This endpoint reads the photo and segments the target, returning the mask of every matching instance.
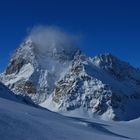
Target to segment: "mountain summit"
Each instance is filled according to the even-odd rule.
[[[49,49],[48,48],[48,47],[42,49],[42,46],[40,46],[34,42],[30,39],[26,39],[15,52],[10,61],[10,62],[5,71],[1,76],[1,78],[2,82],[15,92],[17,94],[23,94],[28,95],[35,101],[33,102],[39,103],[45,100],[47,97],[53,90],[55,86],[55,82],[60,79],[60,77],[64,75],[71,63],[75,55],[75,54],[79,52],[78,49],[73,49],[71,50],[66,47],[61,46],[57,47],[53,46],[53,48]]]
[[[0,76],[0,81],[10,88],[15,94],[21,94],[25,96],[29,96],[35,103],[40,105],[53,111],[70,114],[77,115],[83,115],[91,117],[99,117],[105,120],[130,120],[136,118],[140,116],[139,106],[140,102],[140,71],[134,68],[127,63],[122,61],[110,54],[103,54],[96,56],[92,58],[85,55],[78,49],[72,44],[65,45],[69,42],[62,43],[58,38],[58,42],[52,41],[46,44],[42,44],[38,41],[34,41],[36,38],[29,38],[25,40],[15,52],[12,57],[9,64],[4,72]]]

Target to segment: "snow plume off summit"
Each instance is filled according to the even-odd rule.
[[[33,27],[28,37],[27,38],[36,44],[37,49],[41,51],[42,52],[51,51],[49,52],[54,52],[59,50],[64,51],[62,50],[69,51],[75,49],[78,38],[79,37],[77,37],[66,32],[62,29],[56,26],[37,26]]]

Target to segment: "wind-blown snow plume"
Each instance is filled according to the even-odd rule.
[[[28,37],[29,38],[34,42],[39,50],[44,52],[45,51],[51,51],[51,52],[56,50],[60,50],[58,51],[65,49],[65,50],[74,49],[75,45],[76,47],[77,37],[66,32],[60,28],[55,26],[35,26],[31,31]]]

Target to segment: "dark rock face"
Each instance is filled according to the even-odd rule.
[[[18,73],[22,67],[25,63],[25,60],[23,59],[14,59],[16,60],[12,60],[8,67],[6,69],[6,75],[9,75],[14,73]]]
[[[37,92],[35,85],[30,81],[26,81],[23,88],[28,94],[36,94],[36,90]]]

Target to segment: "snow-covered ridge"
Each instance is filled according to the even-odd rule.
[[[95,66],[99,67],[99,68],[107,71],[118,78],[118,79],[123,80],[129,79],[136,80],[139,84],[140,82],[140,70],[133,67],[128,63],[120,60],[116,57],[111,54],[101,54],[97,56],[96,55],[93,59],[92,57],[92,60],[95,65]]]

